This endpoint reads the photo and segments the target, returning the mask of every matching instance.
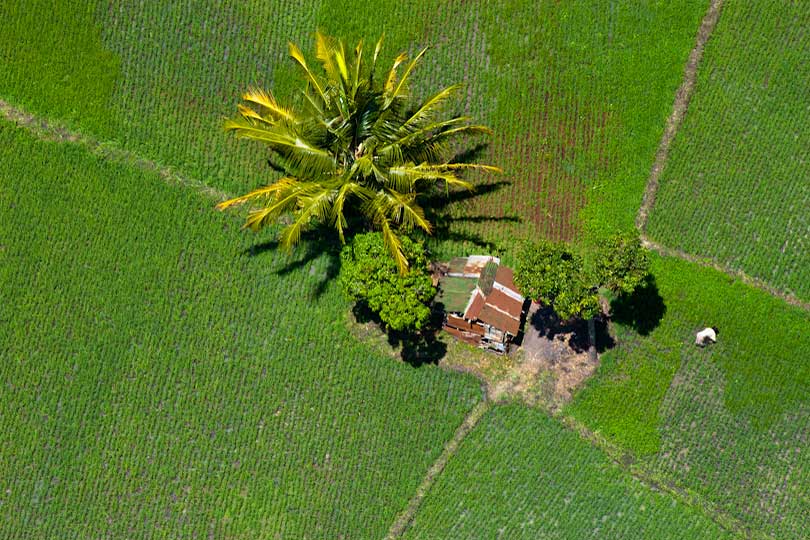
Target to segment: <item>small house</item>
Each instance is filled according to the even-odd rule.
[[[488,256],[470,256],[461,258],[455,258],[439,268],[438,291],[435,302],[441,306],[445,314],[443,329],[462,341],[501,352],[506,352],[511,341],[518,335],[525,313],[525,300],[513,283],[513,270],[500,264],[499,258]]]

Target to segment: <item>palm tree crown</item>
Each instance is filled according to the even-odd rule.
[[[334,226],[342,243],[348,225],[347,214],[361,218],[367,228],[380,230],[400,272],[406,273],[408,263],[402,251],[400,235],[417,228],[429,233],[432,229],[416,196],[438,187],[449,189],[452,185],[472,190],[472,185],[457,176],[461,170],[472,168],[498,172],[496,167],[476,164],[451,163],[453,138],[463,134],[491,133],[488,127],[471,123],[468,117],[439,118],[442,106],[459,88],[459,84],[444,88],[415,106],[411,106],[407,80],[427,49],[422,49],[410,62],[405,52],[398,56],[383,79],[376,79],[377,60],[382,46],[382,38],[376,45],[368,67],[364,66],[362,40],[348,57],[343,43],[318,33],[316,37],[316,56],[323,68],[323,75],[313,73],[297,45],[289,44],[290,55],[301,69],[306,80],[301,108],[280,105],[270,92],[252,88],[242,96],[245,103],[238,106],[239,115],[225,123],[226,131],[265,143],[271,150],[271,163],[285,174],[273,183],[217,205],[220,210],[248,201],[258,204],[249,212],[245,226],[256,230],[290,212],[294,219],[282,230],[280,244],[289,250],[299,241],[302,231],[315,222]]]

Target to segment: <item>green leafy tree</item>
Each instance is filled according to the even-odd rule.
[[[648,253],[641,244],[640,237],[636,231],[625,233],[621,233],[612,236],[596,250],[595,271],[595,283],[618,294],[630,294],[643,283],[649,274],[650,264]]]
[[[411,75],[427,49],[422,49],[411,61],[405,53],[399,55],[388,70],[378,76],[377,63],[382,45],[382,38],[369,56],[365,56],[362,41],[348,54],[344,42],[316,33],[315,54],[322,70],[311,69],[300,49],[289,43],[289,54],[301,70],[305,84],[298,107],[279,104],[270,92],[252,88],[242,96],[246,104],[238,105],[239,116],[226,122],[225,129],[237,135],[264,143],[271,151],[271,164],[284,175],[272,183],[218,205],[219,210],[248,201],[254,205],[244,226],[256,230],[290,213],[293,219],[281,232],[280,244],[288,250],[297,244],[303,231],[314,224],[324,224],[335,228],[341,242],[345,243],[346,228],[356,224],[363,230],[378,230],[400,273],[407,273],[408,260],[403,248],[404,236],[416,228],[431,234],[432,226],[418,200],[419,195],[448,191],[452,186],[471,190],[473,186],[458,175],[466,169],[498,171],[495,167],[477,164],[451,163],[458,136],[492,132],[486,126],[471,123],[465,116],[442,117],[443,106],[460,89],[459,85],[448,86],[418,103],[412,102],[409,88]]]
[[[636,232],[613,235],[585,258],[578,255],[566,244],[544,241],[525,245],[519,256],[515,274],[515,283],[524,295],[550,305],[562,320],[574,318],[590,319],[599,314],[599,290],[605,288],[619,295],[632,293],[648,276],[650,263],[649,258]]]
[[[341,268],[339,280],[346,294],[353,300],[364,303],[378,315],[387,328],[398,331],[421,330],[430,317],[430,303],[436,292],[429,273],[427,256],[421,243],[412,240],[407,237],[402,237],[401,248],[410,266],[404,274],[400,273],[396,263],[388,254],[383,235],[379,232],[356,234],[341,252]]]
[[[526,244],[519,255],[514,277],[515,283],[523,295],[551,306],[562,320],[568,320],[576,317],[589,318],[598,313],[598,296],[589,284],[583,271],[584,263],[582,258],[576,254],[565,244],[541,241],[533,244]]]

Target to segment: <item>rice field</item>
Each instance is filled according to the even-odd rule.
[[[475,431],[466,438],[460,449],[428,496],[404,539],[460,539],[483,538],[533,539],[540,538],[571,539],[697,539],[716,540],[734,537],[695,508],[674,502],[669,495],[654,491],[626,474],[594,447],[544,413],[518,405],[509,405],[491,410]]]
[[[286,41],[294,41],[311,55],[314,29],[321,28],[354,44],[360,37],[371,43],[384,33],[386,63],[402,50],[414,52],[426,44],[432,47],[414,78],[416,95],[425,95],[456,81],[466,86],[453,110],[494,127],[494,138],[469,141],[481,161],[503,167],[503,176],[482,178],[478,197],[454,202],[440,231],[443,241],[433,247],[441,251],[451,238],[453,249],[472,250],[486,246],[508,253],[516,238],[540,235],[555,239],[599,236],[609,229],[631,226],[652,158],[707,1],[681,0],[630,6],[617,1],[564,3],[515,0],[499,3],[497,10],[482,0],[462,3],[446,0],[364,4],[353,1],[249,2],[172,1],[155,3],[125,0],[70,3],[57,0],[33,0],[0,6],[6,36],[0,40],[5,75],[0,82],[0,94],[13,103],[139,153],[227,191],[237,193],[267,182],[269,174],[261,148],[223,136],[221,119],[234,113],[240,94],[251,84],[273,89],[279,99],[292,99],[301,82],[287,54]],[[44,36],[30,32],[43,23],[36,13],[52,13]]]
[[[185,188],[169,186],[155,173],[147,173],[91,155],[77,145],[36,141],[16,127],[0,122],[0,385],[0,537],[7,539],[52,538],[253,538],[278,536],[300,538],[381,538],[467,412],[482,398],[478,381],[429,366],[418,370],[375,353],[348,334],[343,323],[348,306],[335,286],[322,287],[329,259],[286,259],[269,250],[249,257],[250,242],[238,233],[239,220],[211,213],[209,201]]]
[[[650,236],[663,244],[706,257],[763,280],[806,301],[810,300],[810,132],[807,127],[810,122],[810,64],[806,61],[810,44],[810,11],[805,3],[772,0],[755,2],[728,2],[707,47],[698,74],[696,91],[679,134],[674,140],[648,227]]]
[[[27,0],[0,2],[0,99],[100,141],[96,154],[77,144],[43,142],[0,120],[0,533],[2,538],[383,538],[463,419],[482,397],[478,380],[427,365],[417,369],[393,360],[347,332],[348,305],[334,282],[334,258],[315,249],[288,257],[274,250],[274,232],[241,234],[239,218],[212,212],[214,201],[102,152],[107,147],[128,151],[234,195],[271,179],[261,147],[227,138],[220,128],[249,84],[271,88],[281,100],[292,97],[300,84],[285,45],[294,40],[310,55],[314,29],[368,43],[385,33],[384,63],[400,51],[432,46],[414,79],[416,96],[459,81],[466,86],[454,110],[495,128],[492,139],[469,142],[479,161],[501,166],[505,174],[481,181],[477,197],[453,197],[430,246],[435,257],[488,252],[510,260],[515,242],[528,236],[594,242],[616,229],[632,226],[667,117],[708,0],[555,2],[448,0],[361,3],[350,0],[180,2]],[[627,454],[619,465],[544,413],[514,405],[493,408],[467,437],[420,507],[404,538],[805,538],[810,526],[810,315],[719,273],[677,260],[654,258],[657,288],[635,308],[615,306],[615,347],[604,352],[596,375],[564,411]],[[673,144],[648,229],[654,240],[736,267],[806,299],[809,195],[806,190],[806,44],[809,10],[800,3],[727,3],[706,50],[690,112]],[[651,488],[626,472],[634,469],[710,505],[702,508]],[[695,329],[719,325],[720,343],[705,350],[691,345]],[[741,524],[736,534],[718,525],[713,507]]]
[[[744,523],[750,530],[779,539],[807,538],[810,492],[810,454],[806,451],[810,433],[810,314],[712,270],[700,269],[680,260],[655,258],[653,268],[658,292],[646,295],[645,312],[664,311],[659,326],[638,330],[632,309],[613,307],[617,318],[626,322],[615,325],[617,346],[603,354],[597,375],[578,393],[566,411],[634,456],[639,465],[661,477],[661,481],[695,491]],[[694,345],[694,332],[710,324],[719,327],[718,343],[703,350]]]

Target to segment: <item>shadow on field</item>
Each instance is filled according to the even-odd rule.
[[[568,346],[576,353],[581,353],[587,351],[589,347],[589,338],[587,324],[587,320],[579,319],[564,322],[560,321],[552,309],[546,306],[538,309],[531,315],[529,322],[531,326],[540,336],[550,340],[558,339],[566,341]],[[596,346],[597,352],[602,353],[615,347],[616,343],[609,331],[607,321],[601,316],[595,319],[596,335]]]
[[[630,295],[619,296],[611,301],[612,320],[623,325],[632,326],[641,336],[646,336],[659,325],[667,310],[665,303],[659,292],[654,276],[649,275],[643,284]]]
[[[287,258],[287,262],[275,272],[282,277],[309,267],[311,276],[313,274],[315,261],[323,256],[327,257],[326,272],[322,274],[315,288],[314,295],[318,299],[326,290],[329,283],[338,276],[340,269],[340,244],[338,238],[333,232],[322,227],[317,228],[303,233],[299,244]],[[270,251],[276,252],[283,251],[278,240],[270,240],[252,246],[241,253],[245,256],[256,257]]]
[[[391,347],[400,349],[400,356],[403,361],[417,368],[427,364],[437,364],[445,355],[447,351],[447,345],[436,338],[441,326],[442,314],[434,311],[428,326],[421,331],[413,332],[401,332],[390,330],[385,330],[379,316],[373,312],[364,304],[357,302],[352,309],[356,321],[361,324],[373,323],[385,333],[388,343]]]
[[[523,221],[519,216],[489,216],[485,215],[469,216],[449,216],[449,209],[452,205],[464,202],[486,194],[496,192],[512,184],[508,181],[498,181],[476,185],[474,191],[453,191],[447,195],[443,193],[434,193],[430,199],[420,200],[427,218],[434,225],[433,236],[437,242],[449,241],[470,243],[490,254],[496,254],[499,248],[496,244],[486,239],[479,234],[471,232],[454,230],[453,224],[465,222],[470,223],[489,223],[504,222],[519,223]]]

